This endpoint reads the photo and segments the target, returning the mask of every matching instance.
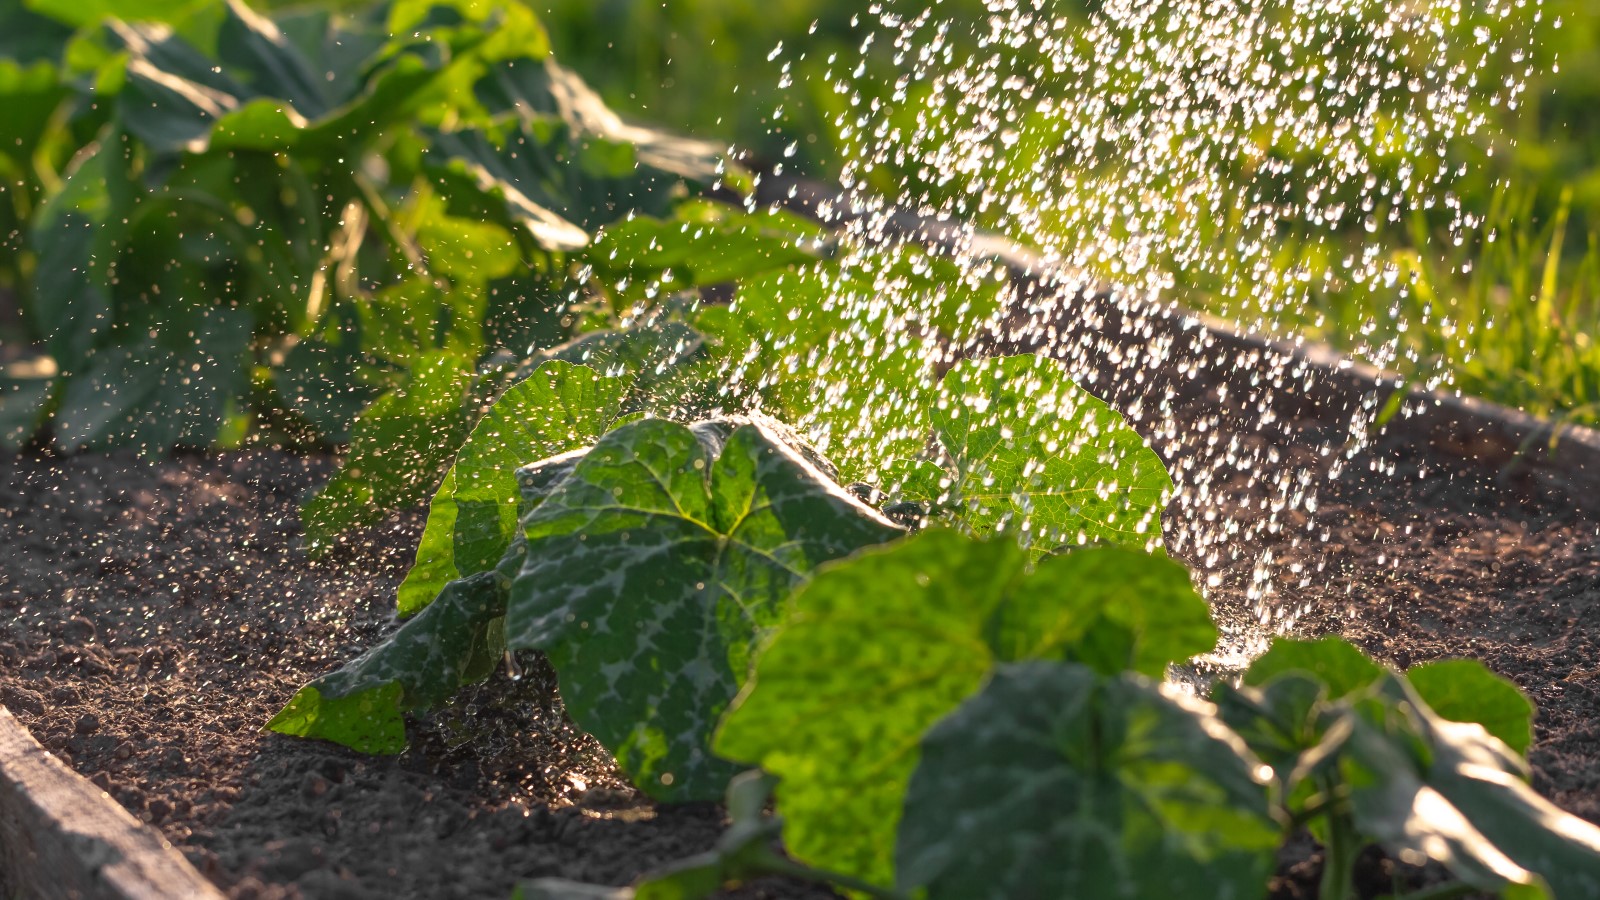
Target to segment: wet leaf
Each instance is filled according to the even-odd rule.
[[[581,257],[602,281],[612,286],[625,281],[656,281],[666,290],[730,282],[817,259],[815,251],[804,244],[809,239],[814,246],[821,235],[821,226],[782,212],[748,213],[718,204],[699,202],[681,206],[671,218],[633,217],[606,227]]]
[[[403,376],[403,372],[363,352],[359,325],[351,309],[346,327],[332,326],[321,336],[301,340],[285,354],[282,364],[273,368],[273,380],[280,400],[314,428],[320,437],[335,444],[349,441],[351,429],[358,415]]]
[[[558,121],[577,139],[613,146],[628,145],[641,166],[693,182],[708,183],[718,179],[736,184],[742,173],[726,159],[725,149],[717,144],[623,121],[577,73],[545,55],[531,63],[511,59],[490,69],[488,76],[474,85],[478,97],[493,114],[513,112],[535,130],[544,131]],[[654,215],[665,210],[652,211],[641,204],[640,211]]]
[[[118,97],[120,117],[130,132],[159,153],[256,151],[287,152],[356,163],[365,142],[413,118],[429,87],[448,70],[443,62],[398,43],[366,60],[339,53],[312,60],[284,35],[275,22],[232,0],[204,20],[212,25],[188,31],[205,49],[162,26],[149,24],[137,15],[110,24],[105,38],[110,46],[129,54],[124,83]],[[358,34],[348,36],[351,46],[369,48],[373,42]],[[328,39],[337,46],[348,38],[330,25]]]
[[[408,279],[362,298],[354,304],[360,324],[362,348],[366,353],[407,368],[432,355],[445,353],[467,359],[479,359],[484,349],[481,327],[487,301],[478,285],[470,282],[452,289],[421,277]]]
[[[606,375],[625,380],[629,386],[624,408],[631,412],[649,410],[677,414],[680,406],[693,405],[692,396],[703,384],[697,363],[701,362],[704,348],[702,335],[692,327],[671,319],[654,319],[637,323],[633,327],[590,332],[559,345],[536,353],[524,367],[558,361],[586,366]]]
[[[498,571],[488,571],[451,583],[431,605],[372,648],[337,671],[318,678],[301,688],[283,709],[268,722],[266,729],[289,735],[329,740],[365,753],[390,754],[402,752],[406,745],[403,712],[447,701],[463,687],[488,676],[504,654],[503,624],[509,579]]]
[[[36,327],[60,366],[70,374],[97,343],[99,334],[113,325],[113,311],[107,267],[115,256],[121,228],[109,223],[116,202],[107,189],[120,162],[120,153],[92,144],[80,151],[70,166],[63,187],[46,201],[31,222],[30,243],[38,255],[37,276],[25,300]]]
[[[926,444],[928,405],[935,386],[940,347],[929,336],[879,322],[863,327],[849,311],[880,296],[883,289],[873,281],[874,272],[841,271],[831,263],[822,262],[742,280],[730,306],[707,305],[697,313],[694,324],[718,346],[718,384],[724,396],[749,408],[760,409],[792,423],[835,462],[846,480],[864,480],[889,460],[919,453]]]
[[[897,484],[896,477],[906,470],[904,463],[890,467],[884,485],[891,496],[943,507],[957,525],[978,534],[1010,531],[1039,554],[1099,540],[1153,549],[1161,546],[1161,514],[1173,485],[1157,455],[1119,413],[1072,382],[1061,363],[1029,356],[958,363],[944,378],[931,407],[932,426],[942,452],[935,461],[946,473],[944,489],[934,494],[920,462],[914,477]]]
[[[739,768],[712,756],[708,746],[713,725],[745,679],[754,646],[782,616],[790,591],[821,563],[903,533],[849,495],[759,425],[706,423],[691,428],[658,419],[621,426],[606,436],[521,524],[528,543],[527,561],[515,583],[507,621],[509,644],[545,650],[559,675],[562,695],[573,721],[600,740],[640,788],[662,800],[714,799]]]
[[[430,132],[425,166],[458,215],[470,215],[474,209],[492,213],[498,222],[525,232],[539,248],[569,252],[588,245],[592,230],[631,214],[661,215],[669,211],[674,190],[683,182],[681,176],[655,166],[630,136],[644,140],[650,132],[608,128],[612,114],[603,123],[588,122],[556,96],[540,102],[540,106],[555,103],[558,113],[496,120],[457,130]],[[547,90],[570,87],[577,77],[565,73]],[[545,68],[559,69],[547,60]]]
[[[908,785],[895,855],[901,889],[926,888],[928,898],[1099,897],[1244,898],[1264,896],[1282,831],[1270,812],[1265,787],[1253,776],[1257,764],[1236,736],[1216,722],[1206,704],[1165,696],[1156,685],[1136,676],[1105,677],[1084,666],[1029,661],[1000,666],[982,690],[937,724],[921,740],[920,761]]]
[[[1205,601],[1195,592],[1181,564],[1119,547],[1093,547],[1045,560],[1030,571],[1028,554],[1009,538],[980,541],[948,529],[932,529],[886,549],[866,552],[821,570],[795,597],[790,618],[759,655],[753,677],[725,718],[714,745],[720,755],[758,765],[783,779],[777,795],[788,849],[801,860],[885,885],[892,882],[891,857],[905,786],[917,764],[917,742],[925,730],[969,696],[997,663],[1027,659],[1080,660],[1108,676],[1130,668],[1160,676],[1168,664],[1212,649],[1216,635]]]
[[[400,616],[412,616],[428,604],[450,581],[495,567],[509,545],[519,520],[517,467],[593,444],[619,419],[629,384],[623,379],[606,377],[588,368],[555,361],[545,363],[504,393],[478,423],[461,448],[432,501],[415,563],[397,592]]]

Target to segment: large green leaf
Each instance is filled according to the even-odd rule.
[[[378,398],[356,419],[350,450],[339,473],[301,508],[306,536],[314,550],[321,549],[346,529],[375,523],[392,511],[426,498],[435,488],[454,451],[465,438],[472,423],[468,402],[474,379],[471,360],[444,352],[422,357],[402,385]]]
[[[788,213],[774,211],[748,213],[724,205],[702,201],[682,204],[669,219],[636,216],[605,227],[581,257],[597,277],[614,289],[626,283],[646,283],[660,291],[730,282],[815,260],[822,227]]]
[[[604,437],[522,522],[528,544],[527,561],[515,584],[506,626],[509,645],[545,650],[559,674],[562,697],[574,721],[601,741],[642,789],[664,799],[714,799],[738,767],[713,757],[707,744],[716,721],[745,679],[754,646],[782,616],[790,591],[819,564],[897,536],[901,531],[850,496],[770,432],[756,424],[703,423],[692,428],[662,420],[645,420],[620,427]]]
[[[665,317],[650,317],[627,328],[592,331],[533,355],[524,368],[560,361],[587,366],[607,375],[627,381],[628,395],[625,406],[630,411],[652,410],[682,418],[691,418],[698,410],[686,409],[693,405],[692,394],[704,384],[695,377],[700,371],[704,347],[703,336],[687,324]]]
[[[1354,700],[1345,716],[1352,732],[1340,755],[1340,773],[1350,788],[1350,805],[1357,828],[1403,858],[1427,857],[1443,864],[1467,884],[1515,898],[1544,898],[1546,883],[1556,897],[1586,897],[1600,893],[1600,828],[1562,811],[1537,794],[1526,781],[1526,765],[1518,755],[1478,724],[1447,721],[1435,714],[1404,679],[1390,672]]]
[[[1367,687],[1383,677],[1385,668],[1347,641],[1335,635],[1315,639],[1275,638],[1263,655],[1253,661],[1242,677],[1242,684],[1259,687],[1288,672],[1301,672],[1315,678],[1326,686],[1329,699],[1339,699]]]
[[[85,0],[19,0],[19,5],[24,5],[37,13],[75,27],[91,24],[105,18],[116,18],[133,21],[167,22],[186,17],[206,0]]]
[[[827,567],[796,595],[791,616],[759,657],[753,677],[722,724],[714,747],[723,756],[759,765],[783,779],[778,793],[788,850],[807,862],[887,885],[892,881],[891,855],[905,787],[917,762],[917,742],[924,731],[975,691],[996,663],[1027,659],[1079,660],[1108,675],[1132,668],[1159,677],[1168,664],[1212,649],[1216,635],[1206,603],[1195,591],[1184,568],[1173,561],[1114,546],[1087,548],[1029,567],[1029,554],[1008,537],[983,542],[950,530],[934,528],[897,545]]]
[[[18,172],[30,167],[40,139],[49,131],[52,117],[70,93],[68,86],[62,83],[54,66],[44,61],[24,67],[0,53],[0,96],[6,97],[7,113],[0,120],[0,171],[5,171],[5,161],[8,157]]]
[[[432,501],[414,565],[398,590],[399,614],[412,616],[433,600],[449,581],[494,567],[510,544],[518,522],[518,482],[515,473],[518,467],[595,443],[620,417],[629,382],[604,376],[586,367],[551,361],[541,365],[524,380],[510,387],[481,419],[461,449]]]
[[[890,314],[875,272],[840,268],[828,261],[743,279],[730,306],[706,305],[697,314],[694,324],[720,348],[717,384],[729,401],[766,411],[792,423],[836,462],[846,480],[864,480],[890,460],[920,452],[927,442],[927,414],[943,352],[932,337]],[[925,292],[913,291],[892,297],[914,308]]]
[[[1405,676],[1420,698],[1437,714],[1446,720],[1478,723],[1517,754],[1526,754],[1533,741],[1534,704],[1514,683],[1492,672],[1478,660],[1450,659],[1421,664],[1407,669]]]
[[[536,130],[549,129],[551,121],[559,121],[579,140],[629,146],[641,165],[691,182],[709,183],[715,180],[732,185],[743,181],[743,173],[729,162],[724,148],[717,144],[623,121],[578,74],[545,55],[533,60],[506,58],[475,85],[476,94],[490,112],[515,114]]]
[[[12,61],[23,66],[31,66],[36,63],[58,63],[73,32],[73,27],[29,9],[25,2],[12,2],[0,3],[0,59]]]
[[[1073,383],[1060,362],[1026,356],[957,363],[944,378],[931,410],[932,424],[943,454],[934,460],[911,460],[892,468],[884,479],[888,493],[946,508],[961,527],[979,534],[1012,531],[1037,554],[1094,541],[1109,541],[1152,549],[1161,547],[1161,513],[1172,490],[1171,480],[1157,455],[1116,411]]]
[[[569,172],[556,150],[543,147],[538,137],[503,125],[456,132],[443,132],[433,136],[425,164],[439,192],[450,200],[452,214],[466,217],[480,210],[500,224],[526,233],[536,246],[551,251],[570,251],[582,248],[589,242],[589,232],[556,210],[569,206],[564,176]],[[523,162],[532,155],[534,162]]]
[[[503,572],[488,571],[451,583],[430,606],[365,653],[336,671],[318,678],[301,688],[265,728],[288,735],[330,740],[362,752],[390,754],[402,752],[406,745],[403,712],[444,702],[468,684],[486,678],[505,652],[502,626],[510,578]]]
[[[280,401],[314,428],[320,437],[332,443],[349,442],[351,429],[360,413],[387,390],[393,388],[404,372],[363,351],[360,321],[354,309],[345,306],[319,334],[299,340],[272,369],[273,383]]]
[[[1030,662],[1000,666],[983,690],[933,727],[921,741],[921,760],[909,782],[896,850],[897,879],[902,890],[926,889],[928,900],[1036,897],[1151,898],[1246,898],[1263,896],[1281,834],[1253,759],[1238,738],[1217,723],[1207,705],[1164,695],[1156,685],[1136,676],[1104,677],[1084,666]]]
[[[713,146],[622,122],[577,75],[547,58],[506,60],[491,66],[473,88],[487,115],[429,133],[429,151],[423,162],[458,215],[482,215],[525,232],[537,246],[552,250],[577,250],[587,245],[594,229],[632,215],[666,215],[685,180],[707,183],[723,174],[722,153]]]
[[[107,270],[116,254],[116,243],[121,229],[112,217],[114,202],[108,189],[114,170],[121,166],[121,155],[97,143],[81,150],[70,166],[64,185],[39,209],[30,226],[29,243],[38,255],[37,273],[31,290],[25,298],[34,327],[45,339],[59,366],[71,373],[114,321]]]
[[[359,162],[358,148],[371,138],[411,118],[432,84],[449,70],[453,58],[397,42],[371,58],[358,59],[348,53],[323,52],[313,61],[270,20],[235,0],[227,0],[213,15],[201,17],[183,34],[135,15],[111,23],[103,37],[110,49],[126,52],[128,60],[119,97],[119,111],[126,128],[150,147],[162,153],[253,150],[335,158],[348,168]],[[348,43],[370,50],[373,42],[363,34],[344,35],[326,18],[324,48]],[[451,49],[464,52],[488,37],[479,33]]]
[[[429,355],[443,352],[469,359],[481,358],[484,347],[481,328],[486,302],[480,285],[469,281],[450,289],[425,277],[412,277],[361,298],[354,305],[361,325],[362,347],[366,353],[407,368]]]
[[[576,250],[588,244],[591,230],[635,212],[658,215],[668,212],[674,188],[680,183],[676,177],[642,164],[632,144],[596,137],[586,137],[558,119],[529,124],[511,121],[485,124],[477,128],[433,133],[426,164],[444,193],[455,205],[475,195],[482,207],[498,214],[503,222],[525,230],[537,245],[551,250]]]

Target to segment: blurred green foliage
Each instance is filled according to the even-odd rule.
[[[624,213],[668,213],[689,166],[710,182],[718,149],[737,147],[753,167],[835,178],[869,140],[850,132],[864,109],[901,145],[936,149],[958,124],[935,114],[878,23],[880,15],[926,13],[927,4],[888,0],[869,9],[832,0],[624,0],[269,2],[270,21],[221,0],[0,0],[0,339],[48,349],[56,368],[0,372],[0,440],[16,446],[54,415],[56,440],[65,447],[230,442],[257,431],[297,439],[348,441],[359,413],[380,396],[404,391],[420,361],[447,357],[464,374],[499,352],[549,346],[626,314],[649,279],[613,274],[625,292],[574,284],[589,234]],[[1600,253],[1600,120],[1589,114],[1600,94],[1600,10],[1584,0],[1545,0],[1494,26],[1533,28],[1534,57],[1513,62],[1529,85],[1517,109],[1487,108],[1488,126],[1416,166],[1465,166],[1451,191],[1484,224],[1458,245],[1439,210],[1407,217],[1368,236],[1353,217],[1335,229],[1283,228],[1264,274],[1235,259],[1200,270],[1166,258],[1180,301],[1270,331],[1300,331],[1358,353],[1380,353],[1419,382],[1448,369],[1460,390],[1571,421],[1600,422]],[[942,205],[984,225],[998,221],[961,180],[932,171],[911,152],[853,172],[866,187],[892,197]],[[991,164],[988,179],[1003,192],[1025,182],[1066,139],[1041,119],[1022,117],[1023,138]],[[949,21],[953,57],[982,53],[983,0],[945,0],[932,13]],[[1355,248],[1377,242],[1396,278],[1357,283],[1322,277]],[[1315,287],[1267,317],[1238,298],[1294,273]],[[1071,89],[1022,43],[1001,66],[1033,75],[1043,92]],[[1238,242],[1241,223],[1226,216],[1200,222],[1207,244],[1222,251]],[[1051,11],[1080,24],[1098,13],[1099,0],[1061,0]],[[703,143],[620,124],[611,109],[634,121],[656,121]],[[477,373],[463,397],[494,393]],[[184,360],[188,374],[163,372],[171,358]],[[143,25],[102,25],[113,14]]]

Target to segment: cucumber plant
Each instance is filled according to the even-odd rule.
[[[356,661],[305,686],[268,727],[381,753],[405,747],[405,712],[438,703],[489,672],[506,649],[539,649],[553,662],[569,716],[606,746],[639,789],[665,802],[716,798],[741,770],[765,770],[776,818],[743,814],[718,849],[615,890],[544,880],[522,886],[524,897],[697,897],[764,872],[819,878],[862,895],[943,897],[1092,896],[1262,896],[1280,844],[1306,826],[1327,846],[1323,896],[1350,897],[1356,851],[1375,842],[1403,861],[1437,860],[1458,878],[1448,890],[1490,890],[1512,897],[1585,896],[1600,873],[1600,831],[1541,800],[1525,782],[1532,707],[1514,687],[1471,662],[1435,662],[1400,676],[1341,641],[1278,641],[1235,684],[1219,684],[1208,702],[1160,684],[1169,667],[1213,649],[1217,631],[1184,566],[1159,554],[1158,531],[1111,524],[1158,521],[1163,494],[1142,467],[1160,464],[1116,416],[1071,385],[1056,365],[1031,358],[960,362],[928,395],[947,398],[924,411],[928,463],[949,472],[910,533],[875,509],[905,495],[844,489],[830,464],[780,423],[757,415],[680,421],[636,392],[639,374],[620,362],[608,373],[548,357],[503,395],[470,436],[435,497],[416,566],[401,593],[402,626]],[[1030,481],[989,474],[984,483],[995,501],[1092,486],[1095,498],[1121,498],[1074,539],[1041,542],[1025,501],[987,518],[950,499],[961,489],[951,411],[962,407],[988,411],[999,442],[973,459],[994,460],[1037,436],[1093,428],[1093,439],[1054,441],[1063,458]],[[716,368],[689,367],[681,377],[715,377]],[[790,856],[770,852],[778,834]]]
[[[760,415],[677,423],[631,401],[638,376],[625,368],[617,375],[549,358],[501,396],[468,438],[435,496],[414,566],[398,593],[402,628],[347,667],[308,684],[268,726],[286,733],[331,739],[370,752],[396,752],[405,746],[403,712],[438,702],[489,671],[481,665],[507,649],[541,649],[555,665],[569,714],[604,743],[643,790],[665,799],[714,799],[738,768],[709,749],[717,718],[745,682],[752,653],[787,615],[790,594],[818,565],[903,536],[906,530],[841,486],[833,466],[777,421]],[[1069,429],[1075,416],[1091,410],[1106,445],[1086,441],[1060,450],[1083,460],[1082,470],[1154,472],[1166,478],[1158,460],[1105,405],[1072,385],[1058,364],[1019,358],[961,363],[946,376],[945,384],[978,383],[1003,398],[1024,378],[1044,396],[1068,396],[1075,405],[1034,410],[994,403],[1019,441],[1038,428]],[[1143,503],[1128,515],[1156,519],[1163,496],[1133,494],[1118,510]],[[1026,492],[1039,484],[1017,475],[996,487]],[[1008,527],[1029,534],[1029,519],[1014,515]]]
[[[523,886],[525,896],[695,897],[762,873],[800,875],[873,896],[1262,896],[1276,849],[1293,829],[1308,828],[1327,847],[1322,896],[1351,897],[1355,852],[1373,842],[1405,861],[1437,860],[1458,880],[1432,894],[1478,890],[1519,897],[1600,895],[1600,832],[1538,798],[1526,781],[1531,707],[1516,689],[1475,664],[1453,660],[1395,673],[1340,641],[1279,641],[1242,676],[1200,700],[1160,684],[1169,667],[1210,649],[1217,633],[1183,566],[1161,555],[1161,511],[1172,485],[1156,456],[1120,416],[1044,359],[966,359],[1003,304],[998,280],[907,246],[840,254],[837,238],[791,216],[690,198],[695,189],[738,195],[744,177],[718,148],[622,122],[553,55],[536,16],[516,0],[396,0],[344,15],[309,9],[263,16],[238,1],[32,5],[0,13],[19,36],[0,42],[0,94],[8,99],[0,173],[17,185],[0,216],[0,283],[21,289],[30,339],[44,342],[55,364],[0,372],[0,442],[13,447],[46,432],[62,448],[230,444],[259,429],[350,446],[345,467],[304,509],[312,546],[432,495],[417,560],[398,595],[399,628],[356,660],[303,686],[268,727],[383,754],[406,747],[406,713],[446,701],[516,648],[543,652],[555,666],[569,716],[606,746],[641,790],[665,802],[728,797],[735,823],[717,849],[614,891],[546,881]],[[892,312],[876,301],[888,284],[923,288],[928,302]],[[846,312],[867,301],[872,328]]]

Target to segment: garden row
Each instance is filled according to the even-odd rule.
[[[436,704],[492,671],[506,650],[542,650],[557,670],[568,715],[603,743],[641,790],[669,803],[728,795],[734,825],[716,851],[641,880],[632,896],[704,896],[758,874],[802,874],[869,894],[948,896],[1260,896],[1285,837],[1306,826],[1328,847],[1322,897],[1352,897],[1355,854],[1373,841],[1404,861],[1440,861],[1468,888],[1521,896],[1589,896],[1600,876],[1600,830],[1553,807],[1526,784],[1532,707],[1516,688],[1470,660],[1425,664],[1400,676],[1340,640],[1278,641],[1234,685],[1218,684],[1208,703],[1158,683],[1170,667],[1213,649],[1217,632],[1184,567],[1156,553],[1166,481],[1158,460],[1111,410],[1062,380],[1056,364],[1029,357],[957,363],[925,411],[933,443],[877,487],[838,484],[832,468],[772,422],[715,420],[687,425],[652,417],[624,423],[628,381],[558,362],[546,362],[500,401],[468,442],[433,504],[416,567],[399,594],[404,625],[358,660],[304,688],[269,727],[380,753],[404,749],[404,712]],[[589,896],[581,886],[547,881],[526,884],[523,896]],[[778,833],[801,866],[771,852]],[[778,821],[761,814],[775,784]]]
[[[1338,641],[1277,643],[1243,677],[1200,701],[1158,684],[1171,667],[1212,649],[1217,631],[1185,568],[1163,555],[1162,512],[1173,486],[1156,454],[1120,415],[1042,358],[967,358],[1002,317],[1003,283],[914,247],[860,247],[780,211],[690,198],[691,187],[738,193],[749,181],[710,147],[623,124],[551,56],[537,21],[521,5],[404,0],[351,17],[309,11],[268,19],[235,2],[138,11],[164,24],[78,21],[73,10],[41,7],[70,25],[36,73],[34,156],[83,138],[59,184],[29,188],[33,287],[23,300],[56,365],[6,382],[6,434],[72,449],[229,443],[262,434],[351,444],[343,469],[303,510],[312,548],[432,495],[427,527],[397,605],[405,624],[362,657],[304,687],[269,726],[379,754],[405,747],[407,715],[448,701],[518,650],[540,650],[556,668],[567,714],[602,743],[640,790],[668,802],[728,797],[736,823],[717,851],[641,881],[636,896],[701,896],[760,872],[800,873],[868,894],[1259,896],[1282,840],[1306,826],[1329,848],[1322,896],[1348,897],[1356,851],[1375,841],[1403,859],[1439,861],[1467,887],[1520,896],[1589,896],[1600,881],[1600,831],[1544,802],[1526,782],[1531,709],[1520,693],[1474,663],[1440,663],[1398,675]],[[583,895],[584,887],[534,882],[524,892]],[[771,852],[775,833],[798,864]],[[772,790],[781,823],[762,814]]]

